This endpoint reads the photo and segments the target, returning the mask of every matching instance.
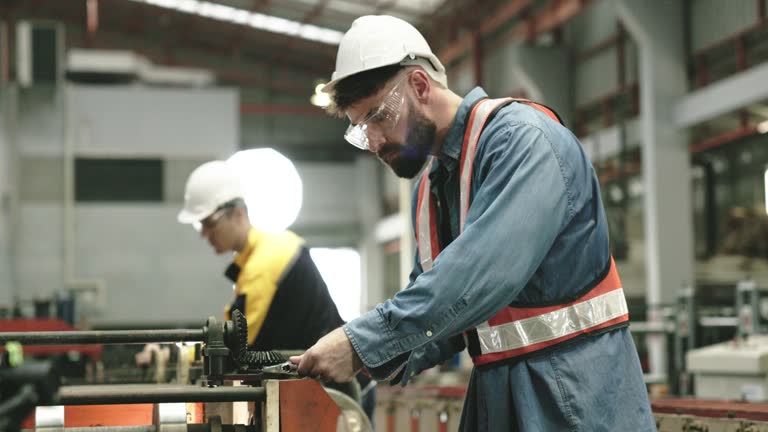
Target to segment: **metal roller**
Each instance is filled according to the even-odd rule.
[[[263,387],[219,387],[211,388],[188,385],[117,385],[67,386],[61,387],[56,405],[92,405],[115,404],[162,403],[193,402],[225,402],[248,401],[264,401],[266,393]]]
[[[26,345],[61,345],[106,344],[128,344],[159,343],[188,342],[201,342],[205,341],[207,331],[203,329],[171,329],[167,330],[126,330],[104,331],[62,331],[40,332],[0,332],[0,344],[13,341]]]

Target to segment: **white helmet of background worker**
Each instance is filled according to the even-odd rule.
[[[333,72],[331,81],[323,87],[322,92],[330,92],[339,81],[352,75],[381,67],[398,64],[405,66],[420,66],[428,73],[430,77],[442,86],[447,88],[447,79],[444,67],[432,51],[425,39],[416,28],[404,20],[390,16],[369,15],[357,18],[343,37],[338,48],[335,71]]]
[[[202,164],[190,174],[186,184],[184,198],[184,207],[179,213],[177,218],[179,222],[186,224],[196,224],[214,213],[220,206],[238,198],[243,198],[241,180],[231,165],[224,161],[213,161]]]

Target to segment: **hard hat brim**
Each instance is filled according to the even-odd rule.
[[[192,224],[197,223],[209,216],[208,214],[202,214],[188,211],[187,209],[182,209],[177,216],[178,222],[184,224]]]
[[[336,77],[323,86],[321,90],[324,93],[331,93],[339,82],[357,74],[381,67],[398,64],[402,66],[420,66],[434,80],[447,89],[447,79],[444,67],[433,53],[427,53],[421,54],[413,58],[408,57],[391,61],[384,61],[382,64],[374,65],[363,70]]]

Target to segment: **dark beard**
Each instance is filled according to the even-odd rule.
[[[381,148],[377,154],[382,161],[387,164],[398,177],[410,179],[414,178],[421,170],[426,162],[430,152],[434,144],[436,132],[436,125],[417,111],[410,105],[410,112],[413,113],[412,117],[408,122],[406,140],[406,144],[386,144]],[[390,153],[396,154],[388,160],[385,156]]]

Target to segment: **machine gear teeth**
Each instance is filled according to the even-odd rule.
[[[285,362],[287,359],[279,353],[274,351],[248,351],[245,356],[243,363],[248,365],[251,368],[261,368]]]
[[[234,325],[236,336],[237,346],[233,356],[241,369],[260,368],[285,362],[287,359],[279,353],[274,351],[248,351],[247,320],[240,310],[234,309],[231,313],[231,319]]]
[[[236,354],[234,356],[240,363],[244,363],[242,361],[247,352],[248,336],[247,325],[247,321],[243,313],[237,309],[231,311],[231,317],[234,324],[237,340]]]

